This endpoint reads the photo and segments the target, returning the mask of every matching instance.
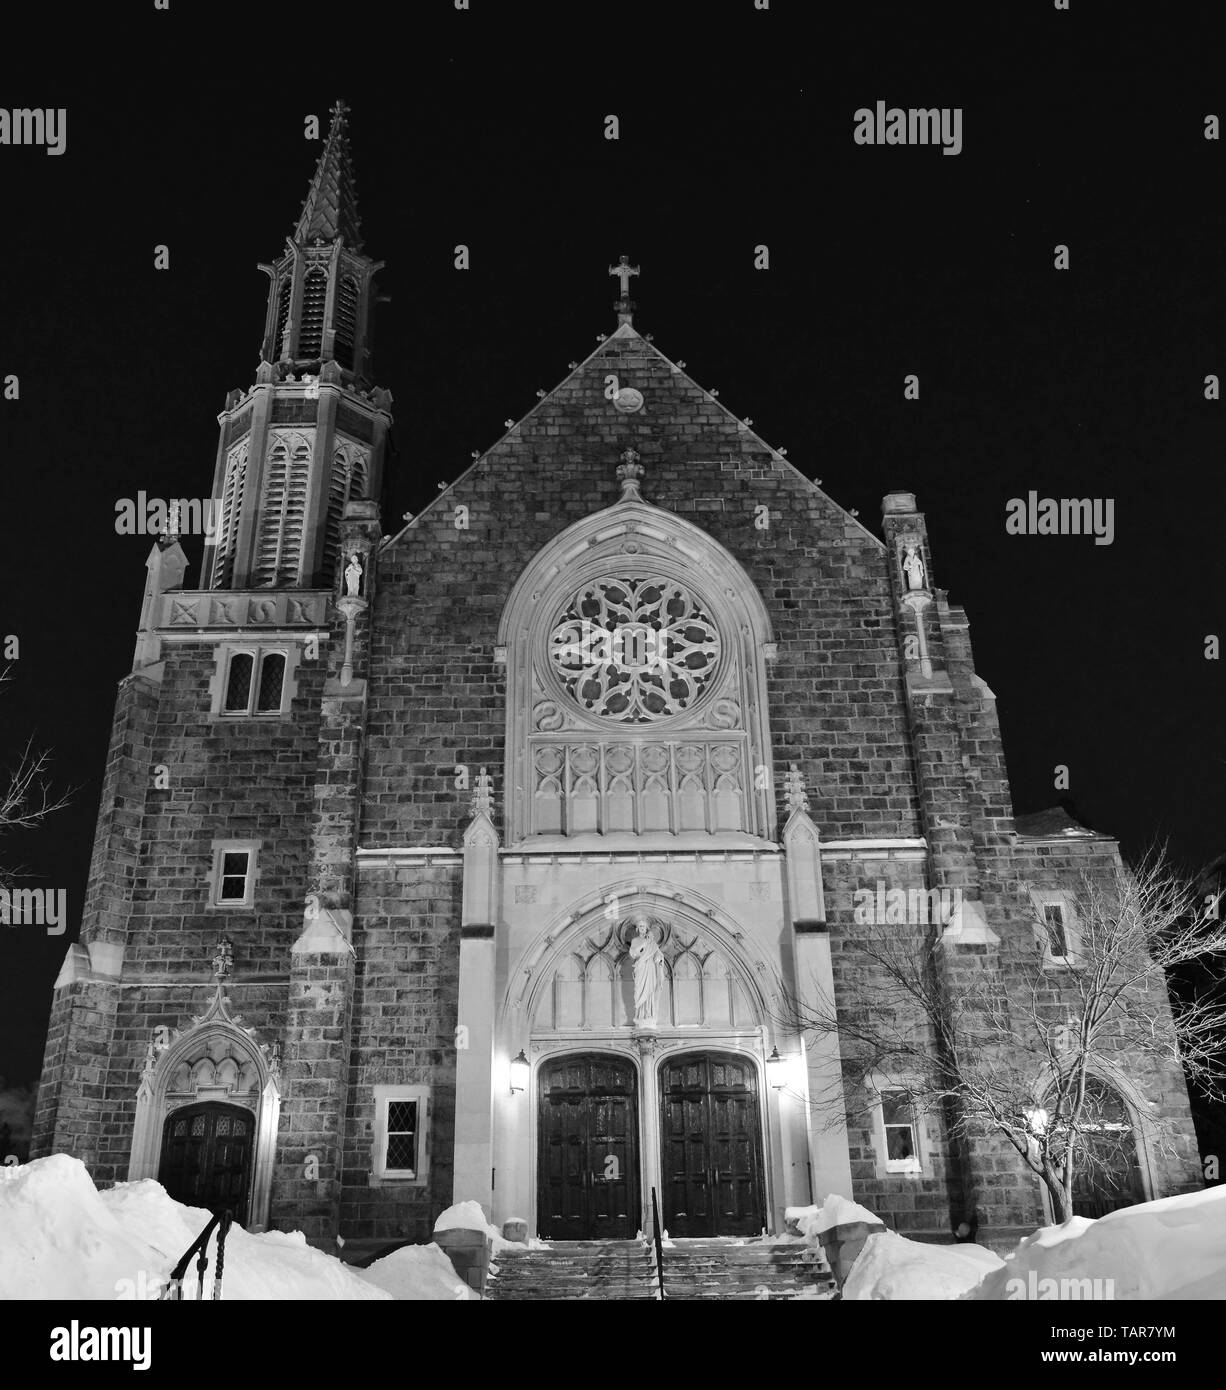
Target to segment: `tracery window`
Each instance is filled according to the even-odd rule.
[[[570,599],[550,636],[550,658],[566,694],[586,711],[601,717],[636,723],[651,722],[690,709],[708,687],[719,666],[721,647],[718,632],[705,604],[687,585],[661,577],[626,578],[602,576],[582,586]]]
[[[773,646],[765,604],[736,560],[704,531],[671,514],[634,502],[595,513],[555,537],[525,569],[509,599],[498,641],[508,641],[508,783],[520,792],[506,797],[508,841],[586,835],[773,837],[774,825],[765,663]]]

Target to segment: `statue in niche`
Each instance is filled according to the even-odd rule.
[[[629,953],[633,966],[635,1027],[655,1027],[660,994],[664,977],[664,956],[652,933],[646,917],[639,917],[635,923],[637,934],[630,943]]]
[[[347,597],[359,597],[363,570],[359,555],[355,553],[351,555],[344,573]]]
[[[924,565],[916,546],[907,546],[902,567],[905,573],[909,590],[918,590],[925,588],[925,576]]]

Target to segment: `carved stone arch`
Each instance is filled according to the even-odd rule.
[[[556,988],[555,978],[563,962],[580,956],[583,942],[613,934],[641,915],[673,932],[677,949],[669,959],[670,975],[672,960],[690,951],[696,938],[716,954],[748,1004],[750,1017],[735,1024],[741,1031],[755,1031],[765,1036],[773,1031],[772,1020],[780,1014],[773,970],[755,943],[719,906],[693,892],[678,900],[674,884],[633,879],[602,888],[602,896],[581,905],[578,911],[560,914],[525,949],[512,969],[500,1013],[524,1028],[531,1029],[547,991]],[[608,916],[608,900],[617,899],[615,919]],[[732,1020],[711,1026],[731,1027]]]
[[[1088,1075],[1113,1092],[1123,1104],[1131,1120],[1137,1167],[1146,1199],[1155,1200],[1165,1195],[1161,1189],[1160,1138],[1151,1107],[1134,1081],[1103,1058],[1096,1058],[1086,1066]],[[1055,1072],[1046,1067],[1035,1088],[1035,1102],[1040,1106],[1055,1080]],[[1046,1185],[1040,1184],[1043,1207],[1049,1222],[1054,1218]]]
[[[251,1110],[255,1123],[255,1149],[248,1211],[237,1218],[250,1230],[264,1230],[267,1225],[280,1105],[279,1058],[276,1048],[258,1042],[255,1030],[242,1027],[241,1016],[233,1015],[223,991],[219,987],[206,1012],[174,1032],[169,1043],[159,1051],[151,1040],[139,1086],[128,1181],[158,1177],[164,1122],[174,1111],[202,1100],[219,1100]]]
[[[726,836],[741,843],[775,841],[775,802],[758,770],[771,763],[765,662],[775,648],[769,614],[758,590],[739,561],[711,536],[689,521],[640,501],[623,501],[574,524],[543,547],[521,574],[504,607],[497,638],[507,662],[505,841],[510,845],[547,836],[608,835]]]

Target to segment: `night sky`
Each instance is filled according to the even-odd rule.
[[[37,831],[0,838],[0,860],[28,885],[68,890],[69,932],[0,926],[0,1073],[13,1085],[38,1077],[51,984],[79,923],[116,684],[130,669],[149,538],[115,534],[117,499],[208,495],[225,392],[254,380],[268,282],[255,264],[276,258],[293,226],[321,145],[303,140],[304,118],[347,100],[367,252],[384,260],[374,375],[395,397],[392,533],[485,449],[616,326],[608,265],[624,252],[637,265],[635,326],[879,534],[882,495],[911,489],[928,519],[935,580],[969,615],[978,671],[996,693],[1017,812],[1055,805],[1054,766],[1068,764],[1076,813],[1135,855],[1158,839],[1190,870],[1226,850],[1222,663],[1204,659],[1206,635],[1226,636],[1222,564],[1224,403],[1204,400],[1204,376],[1226,373],[1223,145],[1203,138],[1205,115],[1226,116],[1221,8],[1072,3],[965,5],[622,4],[419,1],[397,6],[150,3],[6,20],[4,106],[67,107],[67,153],[1,146],[0,376],[20,375],[20,400],[0,402],[5,571],[0,629],[22,643],[0,702],[0,746],[10,764],[28,736],[54,754],[53,781],[73,802]],[[963,108],[963,152],[854,144],[853,112],[876,104]],[[1035,489],[1041,496],[1115,499],[1115,538],[1006,535],[1006,503]],[[188,587],[198,583],[199,541],[188,541]],[[1071,270],[1052,269],[1056,243],[1070,247]],[[471,270],[452,269],[456,244],[470,246]],[[920,376],[920,400],[903,400],[906,374]],[[170,246],[170,270],[152,268],[156,244]],[[757,244],[770,247],[770,271],[753,269]],[[619,116],[620,139],[604,139],[605,115]]]

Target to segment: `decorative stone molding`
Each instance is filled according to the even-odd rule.
[[[505,838],[515,845],[534,836],[737,832],[773,839],[776,808],[753,770],[771,761],[763,648],[773,642],[768,614],[757,589],[734,557],[694,524],[637,500],[626,499],[568,528],[543,548],[519,577],[504,611],[496,643],[507,652],[507,781],[528,794],[507,799]]]
[[[307,590],[181,591],[160,594],[153,607],[154,623],[162,637],[188,631],[194,634],[224,630],[258,629],[263,630],[306,629],[326,627],[327,592]]]
[[[186,1027],[174,1029],[162,1047],[155,1036],[148,1043],[136,1098],[137,1103],[128,1181],[157,1177],[164,1126],[169,1115],[183,1106],[207,1099],[238,1105],[252,1112],[255,1120],[255,1141],[249,1208],[237,1218],[250,1230],[263,1230],[267,1223],[281,1099],[279,1046],[259,1043],[255,1029],[242,1027],[242,1017],[233,1013],[219,978],[210,1004],[201,1015],[192,1017]]]

